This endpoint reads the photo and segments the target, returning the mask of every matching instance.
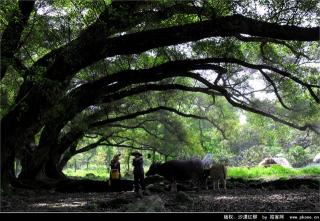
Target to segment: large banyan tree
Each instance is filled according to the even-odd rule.
[[[206,116],[197,116],[190,112],[175,109],[165,102],[155,101],[174,91],[182,92],[187,96],[194,93],[202,93],[215,99],[223,99],[234,107],[261,115],[299,130],[320,133],[319,114],[320,93],[319,54],[319,22],[320,8],[318,0],[255,0],[221,0],[173,1],[169,0],[153,1],[113,1],[109,0],[85,1],[80,0],[20,1],[2,0],[1,5],[1,93],[2,98],[1,117],[1,179],[3,188],[15,181],[14,162],[18,157],[23,163],[20,178],[35,179],[41,177],[62,178],[62,168],[75,150],[78,141],[90,131],[102,126],[106,128],[114,123],[161,110],[205,120]],[[112,135],[111,131],[87,149],[98,145]],[[131,103],[139,103],[138,108],[128,108]],[[78,125],[80,115],[85,126]],[[260,88],[253,84],[259,82]],[[266,99],[260,98],[262,92]],[[219,129],[219,124],[212,123]],[[35,142],[36,135],[40,139]]]

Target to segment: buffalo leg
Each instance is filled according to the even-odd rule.
[[[208,180],[209,179],[205,179],[204,183],[205,181],[205,189],[208,190],[209,189],[208,186],[208,182],[207,184]]]
[[[172,178],[171,187],[171,192],[177,192],[177,185],[175,180],[173,179]]]

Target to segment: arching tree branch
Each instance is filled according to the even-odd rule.
[[[35,2],[34,0],[24,1],[26,0],[19,0],[19,5],[18,10],[14,12],[10,20],[8,25],[3,32],[1,38],[1,44],[0,49],[1,47],[0,53],[1,51],[0,59],[1,57],[0,80],[5,76],[8,66],[12,64],[15,64],[15,60],[14,55],[17,51],[20,41],[21,35],[28,21],[30,15],[33,10]]]
[[[277,97],[279,101],[283,107],[289,110],[293,110],[287,106],[283,101],[278,91],[277,87],[274,82],[268,75],[268,74],[263,71],[264,70],[259,70],[260,72],[265,78],[272,86]]]
[[[295,55],[298,56],[302,56],[310,60],[310,57],[301,52],[298,51],[292,46],[288,43],[284,41],[276,39],[269,38],[255,37],[245,37],[241,35],[236,35],[235,37],[240,40],[246,42],[255,42],[268,43],[268,42],[285,46],[286,47]]]
[[[209,122],[217,128],[221,133],[224,138],[226,138],[225,135],[224,131],[213,121],[207,118],[208,117],[199,116],[192,114],[187,114],[170,107],[163,106],[159,106],[157,107],[148,109],[143,111],[139,111],[134,113],[123,116],[112,118],[95,122],[90,124],[90,127],[97,127],[116,122],[126,120],[135,118],[139,116],[143,115],[162,110],[168,111],[184,117],[198,119],[205,120]]]
[[[232,106],[241,108],[241,109],[261,115],[272,119],[273,120],[281,123],[296,129],[303,131],[309,129],[319,134],[319,130],[315,130],[315,127],[309,124],[305,124],[304,126],[296,125],[297,124],[282,119],[274,115],[247,105],[242,104],[233,100],[233,97],[225,88],[214,85],[210,82],[200,76],[196,74],[194,74],[194,78],[199,80],[199,81],[205,85],[210,88],[213,88],[221,93]]]

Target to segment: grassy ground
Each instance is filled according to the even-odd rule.
[[[249,168],[247,167],[228,167],[228,177],[231,178],[255,179],[270,179],[283,178],[287,178],[295,176],[320,176],[320,166],[312,166],[301,168],[286,168],[278,165],[274,165],[266,168],[258,166]],[[92,178],[100,180],[104,180],[108,179],[109,175],[105,167],[94,169],[84,169],[75,171],[72,169],[66,169],[63,171],[67,176],[76,177],[86,177],[92,179]],[[129,179],[134,178],[129,174],[122,178]],[[93,176],[87,175],[91,173],[95,175]]]
[[[320,166],[312,166],[301,168],[288,168],[277,165],[274,165],[270,167],[264,167],[258,166],[249,168],[245,167],[229,167],[228,170],[228,177],[233,178],[253,179],[268,178],[287,178],[295,176],[320,176]]]
[[[63,173],[68,176],[71,177],[84,177],[91,178],[93,177],[88,174],[94,174],[94,178],[100,180],[106,180],[109,176],[109,175],[105,167],[100,167],[102,168],[92,169],[79,169],[75,171],[75,170],[70,168],[66,169],[63,170]]]

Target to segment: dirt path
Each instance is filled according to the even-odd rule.
[[[176,194],[168,192],[162,193],[152,193],[152,196],[158,195],[163,203],[165,211],[172,212],[250,212],[299,212],[301,211],[314,212],[320,211],[320,194],[319,190],[303,188],[291,190],[276,190],[254,189],[230,189],[226,191],[215,191],[209,190],[184,192],[188,200],[183,200],[177,201]],[[9,196],[1,196],[1,211],[6,211],[51,212],[116,212],[127,211],[123,208],[129,203],[134,204],[141,199],[136,198],[134,192],[112,193],[63,193],[43,191],[36,191],[17,189],[14,193]]]

